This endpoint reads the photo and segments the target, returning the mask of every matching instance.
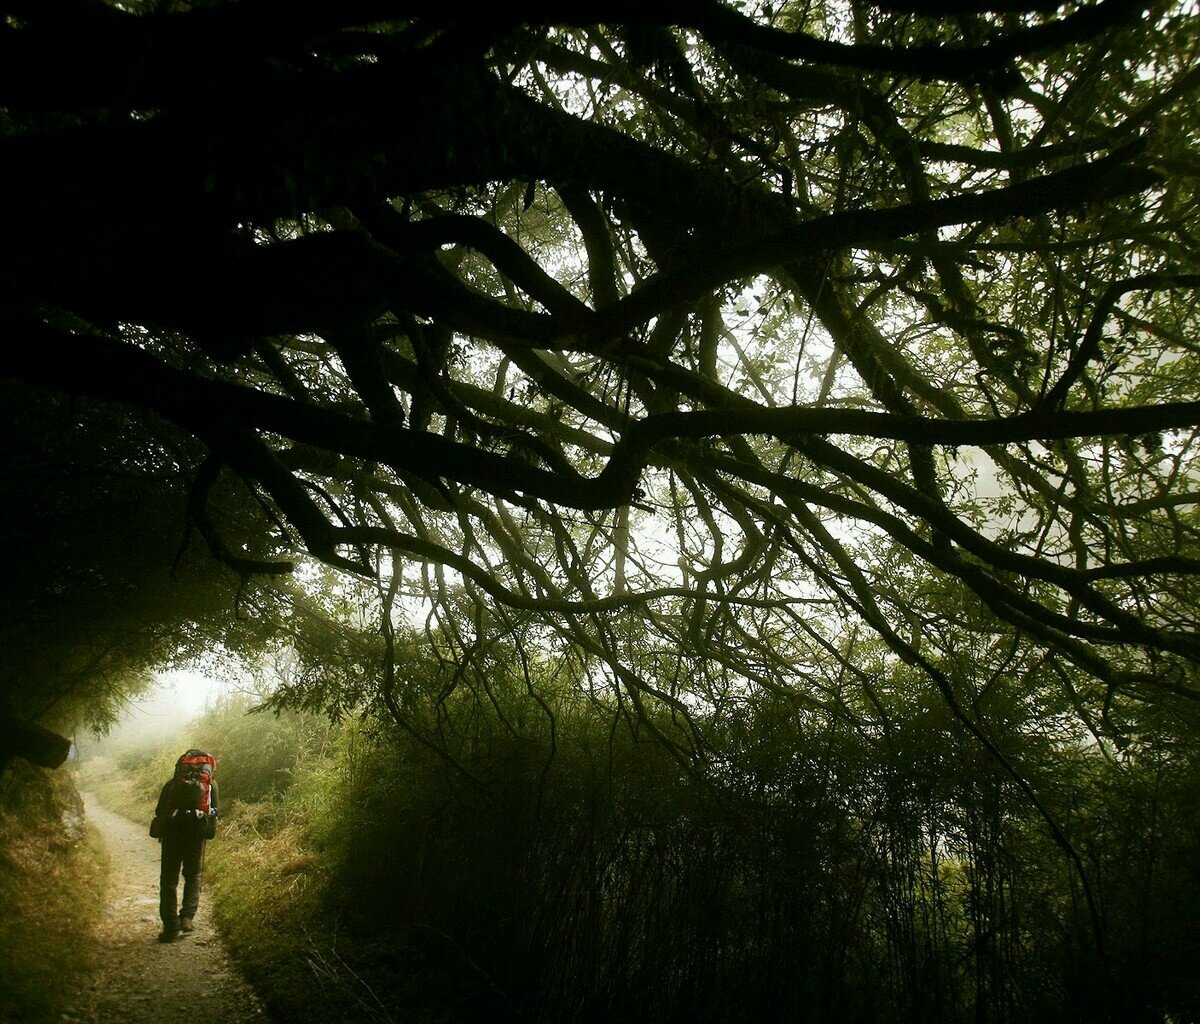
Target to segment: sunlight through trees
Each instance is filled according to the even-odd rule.
[[[212,648],[287,661],[274,704],[342,717],[368,707],[423,747],[454,756],[437,711],[461,689],[483,698],[500,662],[553,723],[561,685],[660,746],[685,775],[724,785],[758,755],[743,730],[767,717],[786,733],[849,729],[862,759],[912,756],[914,722],[940,714],[1025,805],[1075,877],[1097,949],[1109,927],[1081,830],[1051,775],[1090,759],[1125,770],[1195,740],[1200,556],[1197,174],[1200,77],[1195,13],[1175,3],[931,0],[509,4],[479,16],[378,0],[291,6],[270,1],[11,4],[0,35],[0,156],[8,181],[0,288],[10,358],[4,363],[9,574],[5,586],[6,704],[32,719],[65,707],[106,722],[133,678]]]

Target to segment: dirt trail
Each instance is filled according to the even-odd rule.
[[[176,1021],[203,1021],[207,1024],[267,1024],[268,1019],[256,996],[237,971],[211,921],[203,893],[194,933],[171,944],[159,944],[158,897],[159,847],[141,827],[99,805],[92,796],[84,794],[87,815],[104,837],[111,861],[105,909],[94,936],[97,966],[85,987],[80,990],[62,1021],[80,1024],[169,1024]]]

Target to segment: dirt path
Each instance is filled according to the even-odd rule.
[[[84,794],[87,815],[104,837],[111,861],[105,909],[96,931],[97,968],[62,1020],[79,1024],[169,1024],[176,1021],[203,1021],[207,1024],[267,1024],[267,1018],[254,993],[238,973],[211,921],[203,893],[194,933],[171,944],[159,944],[158,897],[159,847],[142,828],[100,806],[92,796]]]

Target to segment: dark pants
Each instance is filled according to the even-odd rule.
[[[180,918],[193,918],[197,911],[200,896],[205,844],[205,838],[189,831],[182,834],[164,831],[161,848],[160,901],[160,917],[166,929],[177,929]],[[182,904],[177,913],[177,890],[181,868],[184,880]]]

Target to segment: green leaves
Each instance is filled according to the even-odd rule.
[[[143,79],[85,61],[77,26],[11,26],[14,41],[80,57],[54,84],[30,61],[0,72],[0,87],[25,74],[38,96],[12,106],[2,142],[16,195],[0,260],[4,323],[27,357],[6,363],[18,435],[34,454],[10,453],[11,505],[44,488],[8,539],[22,566],[11,597],[13,634],[47,635],[66,591],[81,605],[126,607],[152,637],[119,662],[130,670],[219,638],[254,653],[274,627],[313,652],[286,700],[343,715],[380,697],[383,613],[426,634],[438,673],[520,633],[503,615],[528,614],[532,650],[584,649],[627,714],[695,770],[726,754],[688,720],[730,700],[790,699],[879,732],[892,711],[871,681],[895,667],[961,681],[964,700],[1017,664],[1036,704],[1074,694],[1045,730],[1117,736],[1131,705],[1195,694],[1197,360],[1194,26],[1162,6],[1137,21],[1131,6],[1109,0],[1056,13],[774,5],[603,5],[578,13],[535,5],[489,22],[486,43],[428,13],[416,24],[362,22],[341,9],[276,23],[256,3],[165,15],[170,32],[149,36],[140,15],[120,15],[114,54],[136,37]],[[268,587],[183,560],[196,585],[169,592],[170,563],[190,511],[211,552],[240,575],[295,558],[296,580]],[[1010,701],[981,701],[972,722],[1038,738],[1044,726]],[[183,73],[217,25],[246,27],[227,60],[201,77]],[[63,433],[42,448],[19,421],[51,392],[62,396]],[[207,504],[189,481],[199,466],[221,467]],[[129,636],[117,612],[98,616],[97,637]],[[98,537],[133,545],[124,563]],[[123,485],[95,485],[89,465]]]

